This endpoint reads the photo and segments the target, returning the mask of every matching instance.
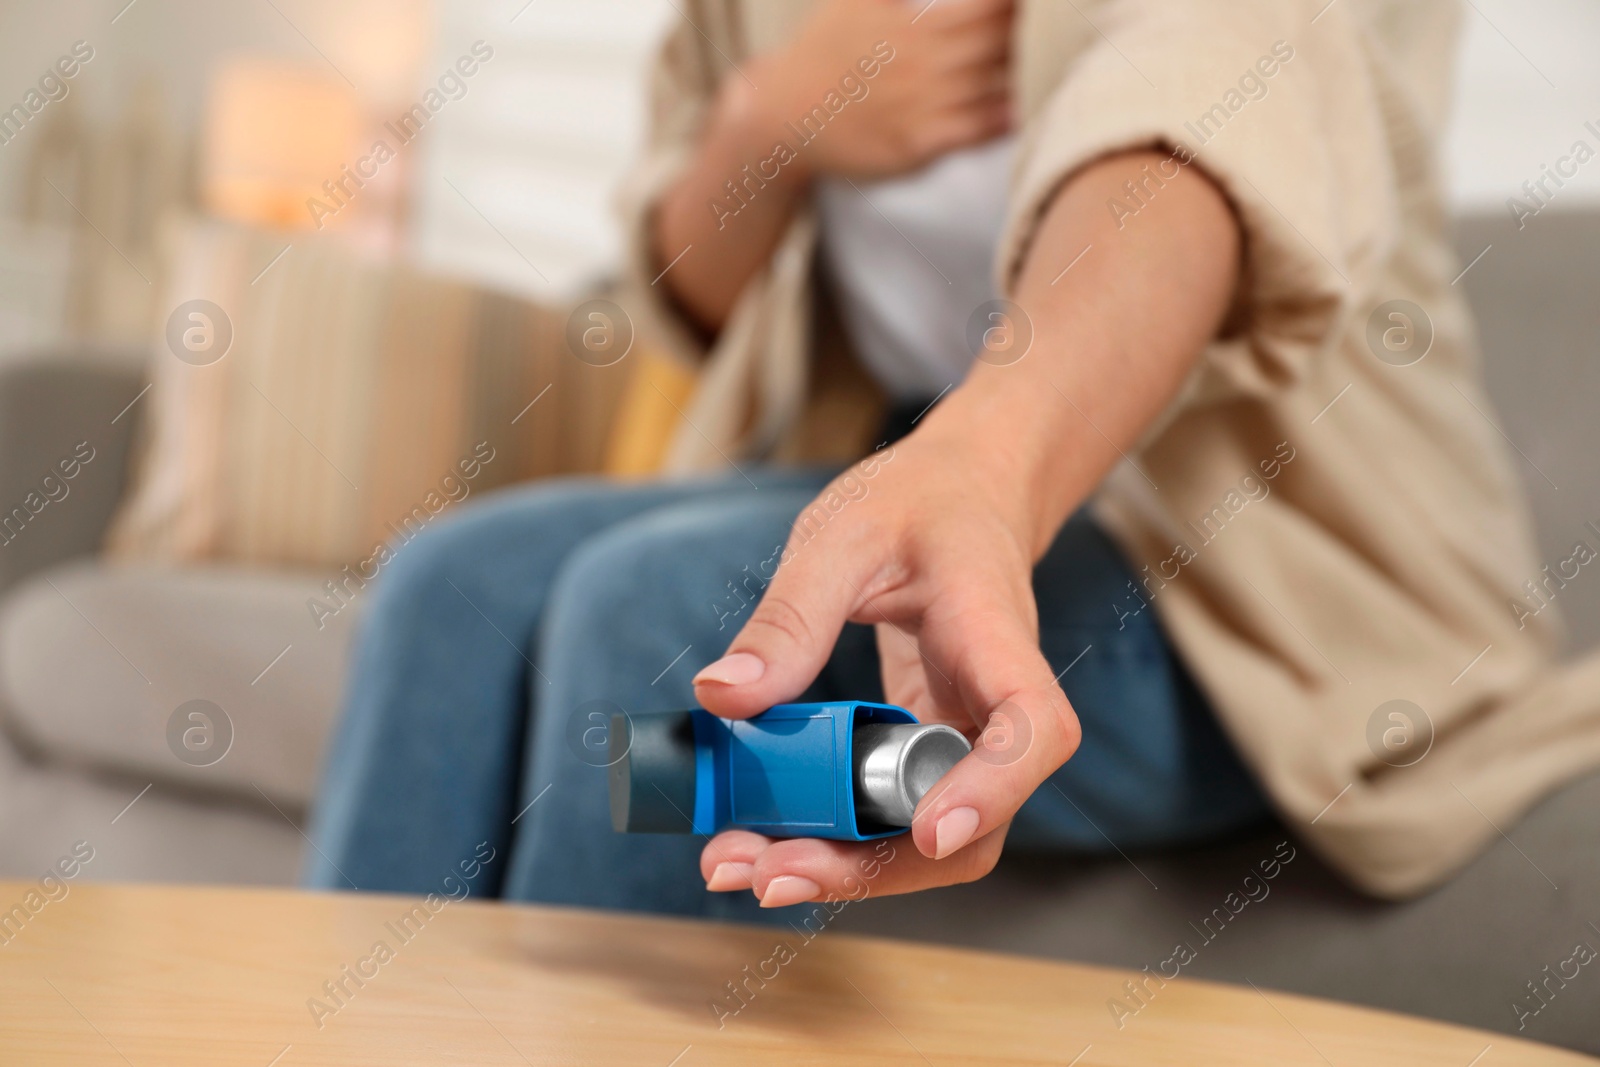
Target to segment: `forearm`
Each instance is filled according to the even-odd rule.
[[[1013,299],[1030,317],[1035,336],[1026,357],[1008,366],[977,363],[967,381],[927,418],[926,437],[964,448],[983,474],[993,479],[999,499],[1038,559],[1059,528],[1174,397],[1205,346],[1219,328],[1237,284],[1240,252],[1239,226],[1223,193],[1195,167],[1186,167],[1153,193],[1136,215],[1117,221],[1106,206],[1112,198],[1126,199],[1124,184],[1168,157],[1158,152],[1137,152],[1103,159],[1080,172],[1059,190],[1040,223],[1017,280]]]
[[[720,331],[744,287],[770,258],[807,191],[809,176],[798,158],[780,166],[771,159],[777,139],[775,125],[761,108],[758,93],[736,77],[724,84],[691,166],[659,203],[653,222],[654,257],[660,271],[689,249],[660,279],[684,310],[710,335]],[[741,199],[734,199],[727,187],[731,180]]]
[[[1015,812],[1077,751],[1082,729],[1041,647],[1031,571],[1067,516],[1169,402],[1220,323],[1236,283],[1240,237],[1226,198],[1193,168],[1165,185],[1120,231],[1105,206],[1152,156],[1132,153],[1088,167],[1062,188],[1045,213],[1015,289],[1037,332],[1029,352],[1007,367],[980,362],[962,386],[921,421],[875,489],[785,557],[725,656],[696,675],[696,696],[711,713],[740,719],[801,695],[825,667],[846,621],[876,625],[886,700],[909,710],[922,722],[948,723],[974,739],[976,758],[960,760],[920,801],[912,821],[912,844],[874,886],[887,894],[970,881],[993,868]],[[719,835],[702,855],[702,870],[714,890],[748,883],[769,908],[823,897],[856,877],[866,844],[782,841],[737,830]],[[1091,250],[1063,275],[1087,244]]]
[[[771,258],[816,175],[839,175],[867,180],[909,173],[948,152],[991,139],[1009,127],[1008,79],[1012,0],[961,0],[923,7],[892,0],[818,0],[789,43],[758,56],[723,80],[689,169],[659,202],[651,229],[659,280],[709,335],[720,331],[744,289]]]

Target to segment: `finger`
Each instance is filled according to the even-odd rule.
[[[1003,69],[992,66],[974,66],[962,70],[946,72],[928,86],[919,96],[914,114],[923,119],[939,119],[964,112],[1009,105],[1012,95],[1009,80]]]
[[[937,685],[942,693],[950,689],[938,677],[927,670],[913,636],[894,624],[880,621],[874,628],[882,682],[887,703],[906,709],[922,723],[942,723],[969,732],[970,720],[958,704],[941,700],[932,690]]]
[[[700,856],[700,872],[710,891],[749,890],[753,888],[754,863],[772,842],[770,838],[745,830],[730,830],[716,835],[708,841]]]
[[[754,891],[763,907],[780,907],[809,901],[858,900],[870,896],[887,896],[973,881],[991,872],[1000,854],[1006,833],[1003,827],[946,860],[935,861],[923,855],[902,836],[866,842],[841,842],[807,839],[777,841],[762,852],[754,867]]]
[[[1009,76],[1003,68],[991,65],[981,65],[951,72],[942,79],[937,98],[930,101],[930,108],[941,111],[1008,103],[1011,95]]]
[[[915,8],[919,13],[914,19],[929,32],[938,33],[971,29],[976,23],[999,22],[1009,26],[1014,14],[1015,0],[934,0],[930,3],[925,0]]]
[[[919,640],[933,663],[950,665],[962,701],[982,728],[972,751],[924,795],[914,815],[912,835],[919,851],[941,860],[1010,821],[1027,798],[1075,752],[1081,736],[1078,720],[1052,675],[1027,622],[1027,608],[998,597],[987,603],[966,603],[925,624]]]
[[[950,73],[973,67],[993,67],[1003,71],[1008,69],[1013,42],[1009,22],[997,21],[954,30],[941,36],[935,36],[922,46],[929,49],[925,57],[934,68]]]
[[[983,143],[1008,132],[1013,126],[1012,113],[1009,97],[1003,97],[999,100],[960,107],[941,113],[922,124],[915,134],[917,152],[931,158],[959,148]]]
[[[887,550],[882,538],[873,535],[864,521],[836,519],[823,502],[840,496],[830,487],[801,515],[800,524],[821,509],[825,520],[819,531],[802,541],[799,534],[792,535],[778,569],[753,613],[729,646],[724,657],[701,670],[694,678],[696,696],[707,710],[722,717],[744,718],[799,696],[810,685],[825,664],[864,587]]]

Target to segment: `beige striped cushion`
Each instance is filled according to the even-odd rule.
[[[340,566],[368,558],[402,526],[415,528],[491,487],[552,474],[598,470],[603,460],[609,426],[632,361],[596,368],[571,355],[565,341],[566,312],[358,255],[345,245],[300,235],[277,263],[271,263],[289,239],[212,222],[184,222],[167,233],[164,314],[190,299],[208,299],[223,309],[233,325],[233,345],[217,363],[193,367],[169,351],[163,327],[152,352],[152,388],[142,401],[143,436],[133,487],[112,527],[107,548],[113,558],[172,561],[220,560]],[[470,479],[474,458],[493,454]]]

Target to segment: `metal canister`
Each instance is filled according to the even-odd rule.
[[[910,827],[917,804],[933,785],[971,750],[971,744],[958,731],[946,725],[909,723],[867,724],[857,726],[852,735],[856,810],[859,819],[894,827]]]

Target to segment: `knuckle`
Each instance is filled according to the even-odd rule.
[[[1060,758],[1063,763],[1075,753],[1081,741],[1082,731],[1081,724],[1075,712],[1062,694],[1053,694],[1046,703],[1050,727],[1060,746]]]
[[[760,635],[767,634],[801,647],[810,647],[814,640],[814,633],[805,613],[783,596],[769,591],[761,601],[746,627],[746,636],[754,631],[758,641],[762,639]]]

